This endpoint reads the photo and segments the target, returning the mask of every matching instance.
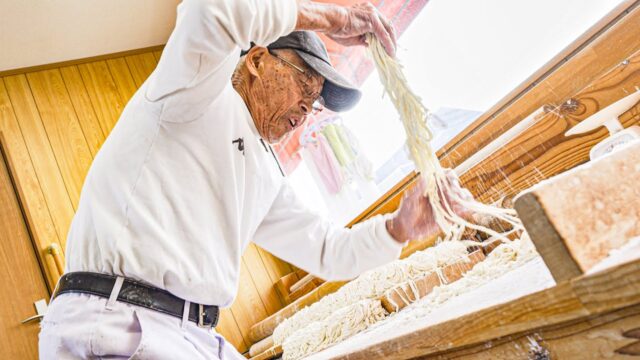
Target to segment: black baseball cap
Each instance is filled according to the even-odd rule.
[[[324,101],[324,106],[332,111],[339,112],[348,110],[357,104],[361,97],[361,92],[345,78],[331,65],[325,45],[317,34],[311,31],[294,31],[288,35],[281,37],[271,44],[266,47],[271,50],[284,49],[292,49],[304,60],[306,64],[325,78],[325,80],[321,94]]]

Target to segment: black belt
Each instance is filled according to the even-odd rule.
[[[181,319],[183,315],[185,300],[175,296],[167,291],[136,281],[125,278],[116,300],[119,301],[146,308],[173,316]],[[86,272],[73,272],[62,275],[53,298],[65,293],[84,293],[96,295],[102,297],[109,298],[115,284],[116,276],[98,273]],[[219,317],[219,311],[218,306],[213,306],[190,303],[188,319],[203,327],[216,327]]]

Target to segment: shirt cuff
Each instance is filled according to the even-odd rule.
[[[399,258],[402,249],[406,243],[401,243],[395,240],[389,233],[386,227],[386,221],[394,216],[391,212],[390,214],[378,215],[370,220],[375,222],[373,229],[374,233],[374,237],[377,241],[381,248],[380,250],[385,253],[389,254],[389,261],[395,260]]]

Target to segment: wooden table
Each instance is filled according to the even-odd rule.
[[[640,358],[640,259],[591,275],[585,275],[560,283],[555,286],[500,305],[494,306],[400,336],[393,337],[339,354],[332,354],[331,358],[355,360],[424,358],[433,359],[630,359]]]

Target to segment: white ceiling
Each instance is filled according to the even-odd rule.
[[[180,0],[0,0],[0,71],[78,59],[164,44],[174,26],[176,7]]]

